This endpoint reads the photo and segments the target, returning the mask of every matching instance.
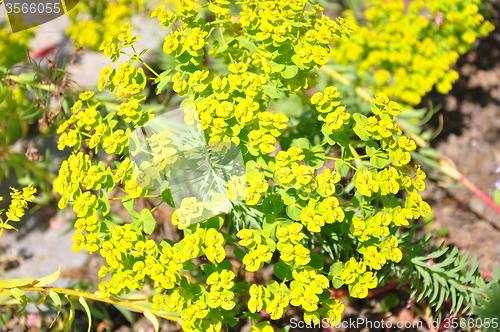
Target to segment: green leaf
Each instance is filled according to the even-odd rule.
[[[311,150],[312,146],[310,142],[307,138],[299,138],[297,141],[297,146],[305,150]]]
[[[207,220],[207,228],[214,228],[218,230],[222,227],[224,223],[224,219],[221,216],[217,215],[218,216],[211,217],[211,218]]]
[[[272,195],[267,197],[266,197],[263,202],[263,211],[268,214],[274,214],[274,216],[276,216],[282,211],[284,204],[279,195]]]
[[[2,322],[5,327],[6,323],[4,319],[1,310],[0,312],[0,322]],[[1,99],[0,102],[1,104]]]
[[[271,233],[272,233],[277,225],[275,215],[271,214],[267,214],[264,220],[263,225],[263,229]]]
[[[333,264],[332,264],[329,271],[328,275],[330,279],[331,279],[335,278],[333,277],[339,275],[341,270],[342,270],[343,266],[343,262],[337,262]]]
[[[277,220],[280,226],[284,227],[288,227],[289,225],[293,224],[293,221],[287,218],[278,218]]]
[[[465,288],[454,280],[452,279],[447,280],[449,281],[450,285],[457,289],[460,292],[464,293],[466,292]]]
[[[39,287],[46,286],[52,283],[58,279],[60,275],[61,264],[59,264],[59,267],[57,271],[48,276],[44,277],[43,277],[32,282],[32,285]]]
[[[129,151],[132,156],[136,156],[140,151],[141,145],[138,138],[136,129],[134,130],[128,139],[129,145]]]
[[[137,74],[135,77],[136,82],[140,85],[143,90],[146,85],[147,81],[147,80],[146,76],[142,67],[139,67],[137,70]]]
[[[280,99],[284,96],[282,92],[273,86],[269,85],[263,85],[262,88],[263,92],[268,96],[273,99]]]
[[[220,46],[215,53],[216,54],[223,52],[227,50],[228,46],[227,44],[223,44],[225,45]]]
[[[205,273],[206,277],[210,276],[213,273],[217,271],[217,270],[214,265],[208,264],[202,264],[200,267],[201,270]]]
[[[433,294],[429,301],[430,304],[434,304],[436,299],[439,294],[440,286],[439,287],[439,282],[436,280],[434,280],[433,283],[434,288],[433,289]]]
[[[133,221],[134,222],[141,220],[141,218],[140,214],[136,211],[132,210],[133,211],[129,211],[129,214],[131,218]]]
[[[370,162],[373,166],[378,168],[381,169],[385,167],[388,163],[389,161],[389,157],[387,153],[384,153],[380,152],[370,157]]]
[[[320,148],[313,152],[311,151],[305,151],[305,157],[304,161],[310,166],[317,170],[321,168],[325,163],[325,154],[324,149]]]
[[[345,133],[335,134],[332,133],[327,136],[327,140],[332,141],[343,147],[348,147],[350,143],[350,141],[348,137]],[[334,145],[331,143],[330,143],[330,144]]]
[[[35,78],[37,74],[38,73],[22,73],[18,76],[20,83],[33,83]]]
[[[167,183],[167,187],[161,192],[161,196],[164,203],[165,202],[170,206],[173,208],[175,208],[175,203],[172,196],[171,191]]]
[[[286,65],[285,69],[281,72],[281,76],[286,79],[290,79],[295,77],[298,73],[299,68],[295,65]]]
[[[83,308],[84,308],[88,318],[88,331],[86,332],[90,332],[92,324],[92,319],[89,307],[85,299],[81,296],[79,297],[79,301]]]
[[[266,237],[266,243],[270,248],[273,253],[276,249],[276,242],[272,239],[268,237],[267,239]]]
[[[56,305],[58,311],[56,316],[52,322],[49,328],[50,329],[55,322],[61,311],[61,306],[62,308],[61,301],[61,300],[58,294],[52,290],[50,290],[49,295],[52,300]]]
[[[275,276],[284,281],[287,281],[292,280],[293,276],[292,275],[292,269],[287,264],[282,261],[278,261],[274,266],[273,271]]]
[[[311,254],[311,260],[308,265],[309,266],[313,267],[315,269],[322,271],[324,267],[324,263],[323,258],[321,255],[315,254]]]
[[[272,68],[274,72],[280,72],[284,70],[286,66],[285,65],[285,64],[280,62],[284,61],[284,57],[283,56],[279,56],[272,60],[271,60],[269,64],[271,68]]]
[[[240,247],[236,246],[235,245],[233,251],[236,257],[241,261],[242,261],[245,255],[245,253]]]
[[[71,327],[75,317],[75,308],[68,295],[65,296],[70,304],[70,311],[68,319],[65,324],[64,331],[62,332],[68,332],[70,328]]]
[[[353,129],[357,136],[364,141],[368,141],[370,138],[367,133],[363,126],[358,123],[356,123],[353,127]]]
[[[381,301],[380,305],[383,312],[387,312],[398,305],[400,300],[396,293],[391,293]]]
[[[337,160],[335,163],[335,167],[336,169],[342,177],[346,176],[349,172],[351,168],[347,165],[345,161],[341,160]]]
[[[295,65],[296,65],[301,69],[303,69],[303,65],[299,54],[294,54],[291,59],[292,59],[293,63],[295,63]]]
[[[283,201],[287,206],[296,202],[297,198],[295,192],[291,189],[288,190],[281,193],[281,197]]]
[[[286,211],[287,215],[293,220],[298,221],[301,219],[301,209],[298,208],[296,204],[292,204],[287,206]]]
[[[109,200],[107,194],[104,194],[102,199],[101,202],[102,203],[101,210],[102,215],[105,216],[109,214],[111,208],[110,205]]]
[[[252,320],[258,321],[262,318],[261,317],[256,311],[256,313],[252,313],[248,311],[244,312],[243,311],[242,317],[245,318]],[[256,326],[255,324],[254,326]]]
[[[335,289],[338,289],[344,285],[344,282],[340,279],[335,278],[332,280],[332,284]]]
[[[23,308],[20,310],[23,311],[24,310],[29,300],[27,296],[26,296],[24,292],[17,288],[11,288],[10,291],[11,295],[23,305]]]
[[[289,324],[288,326],[286,326],[276,332],[289,332],[291,327]]]
[[[220,263],[216,263],[215,261],[211,264],[213,264],[218,268],[216,269],[220,271],[223,270],[231,270],[232,268],[232,264],[229,260],[225,260]]]
[[[375,154],[380,147],[376,142],[370,141],[366,143],[366,154],[371,157],[371,156],[375,155]]]
[[[461,295],[459,295],[458,298],[457,304],[455,310],[455,314],[459,314],[461,310],[462,304],[465,298],[465,296]]]
[[[456,307],[457,298],[456,289],[453,287],[450,288],[451,292],[451,299],[452,303],[450,311],[450,313],[453,313],[455,311]],[[450,280],[451,282],[451,279]]]
[[[191,271],[195,269],[196,267],[196,265],[190,260],[186,260],[188,261],[184,262],[183,270]]]
[[[371,105],[371,109],[374,114],[379,114],[383,108],[385,108],[386,107],[382,104],[377,102],[372,102]]]
[[[155,316],[150,312],[148,310],[144,310],[144,316],[149,320],[150,320],[153,325],[155,329],[155,332],[158,332],[159,330],[159,324],[156,316]]]
[[[357,124],[363,125],[367,118],[367,117],[360,113],[356,113],[352,115],[354,120]]]
[[[272,293],[274,293],[280,290],[280,286],[278,282],[274,280],[272,280],[268,282],[267,286],[268,290]]]
[[[150,210],[144,208],[141,212],[141,217],[143,221],[143,228],[145,233],[149,235],[150,234],[152,234],[155,228],[156,222]]]
[[[24,278],[22,279],[12,279],[0,280],[0,289],[9,289],[28,285],[33,281],[36,279],[30,278]]]
[[[236,38],[242,46],[243,46],[252,52],[259,52],[259,50],[255,43],[246,39],[245,37],[240,37]]]
[[[157,85],[155,92],[158,95],[162,92],[166,84],[167,84],[170,82],[171,78],[169,75],[172,70],[172,68],[161,73],[159,77],[154,81]]]
[[[134,211],[133,208],[134,208],[135,200],[134,198],[129,197],[121,200],[123,205],[129,212]]]

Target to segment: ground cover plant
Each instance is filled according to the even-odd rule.
[[[308,1],[241,1],[235,6],[224,0],[211,2],[180,1],[172,11],[161,5],[150,16],[166,31],[163,51],[174,66],[160,73],[142,59],[146,51],[135,48],[139,38],[130,22],[120,26],[116,34],[105,36],[98,48],[115,64],[102,69],[96,92],[84,91],[58,121],[58,148],[72,150],[71,156],[62,162],[54,186],[60,209],[71,208],[76,215],[73,250],[102,256],[106,259],[97,276],[102,279],[96,293],[50,287],[60,272],[41,279],[1,280],[2,296],[9,296],[25,306],[28,301],[26,290],[42,293],[39,303],[50,300],[61,306],[60,294],[66,295],[71,307],[65,330],[69,329],[75,314],[71,299],[76,297],[91,319],[90,309],[85,299],[117,304],[143,312],[158,330],[157,316],[178,322],[184,331],[228,331],[245,319],[253,322],[255,332],[272,330],[270,321],[282,319],[292,307],[298,308],[306,322],[314,323],[326,318],[332,325],[341,320],[344,304],[332,295],[332,289],[345,287],[352,298],[366,298],[370,291],[392,279],[410,286],[417,301],[423,298],[437,313],[447,299],[451,300],[450,312],[454,315],[480,314],[481,310],[470,310],[477,302],[488,303],[483,294],[495,289],[481,278],[477,258],[471,262],[445,247],[429,248],[429,237],[415,238],[416,220],[433,212],[419,194],[425,189],[425,174],[420,165],[410,164],[417,142],[399,128],[398,117],[404,114],[403,106],[386,95],[414,104],[392,90],[376,93],[367,111],[342,102],[341,86],[327,85],[317,73],[357,32],[347,19],[327,17],[320,6]],[[175,209],[170,220],[183,235],[178,243],[166,238],[159,243],[149,238],[156,226],[155,210],[163,203]],[[295,131],[286,112],[277,112],[274,105],[293,99],[309,110],[310,130]],[[147,105],[146,89],[153,89],[157,96],[169,87],[183,99],[177,112],[162,112]],[[1,229],[11,229],[33,197],[33,187],[14,192]],[[273,279],[265,285],[247,282],[247,275],[273,265]],[[118,226],[112,217],[110,201],[120,201],[132,221]],[[138,210],[136,202],[142,199],[161,199],[155,206]],[[150,285],[154,290],[140,293],[138,302],[130,296]],[[114,95],[112,100],[100,97],[106,93]],[[493,277],[492,285],[498,283],[498,273]],[[413,92],[420,96],[429,90]]]

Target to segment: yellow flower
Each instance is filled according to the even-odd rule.
[[[259,144],[259,148],[264,154],[268,154],[274,151],[277,148],[274,146],[276,143],[276,138],[271,135],[264,135],[261,140],[261,143]]]
[[[302,245],[298,244],[294,246],[295,263],[298,265],[302,265],[303,266],[307,265],[310,261],[311,260],[310,255],[310,250],[306,248]]]

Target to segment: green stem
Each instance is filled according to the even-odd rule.
[[[126,199],[130,197],[128,196],[121,196],[123,197],[118,197],[108,198],[108,200],[117,200]],[[139,196],[142,198],[150,198],[161,197],[161,195],[148,195],[144,196]]]
[[[219,31],[221,35],[222,40],[225,46],[226,45],[227,45],[226,41],[223,34],[222,29],[219,23],[218,22]],[[232,57],[231,52],[227,52],[227,53],[229,56],[230,59],[234,64],[235,62]]]
[[[313,152],[314,152],[319,149],[323,147],[324,145],[328,143],[328,141],[326,141],[320,145],[315,147],[312,151]]]
[[[164,201],[160,201],[155,207],[152,207],[154,208],[150,211],[151,213],[157,209],[163,202]]]
[[[336,158],[334,157],[324,156],[325,159],[336,160],[350,161],[353,160],[365,158],[370,156],[369,155],[365,155],[359,156],[358,154],[358,156],[350,158]]]
[[[133,45],[132,44],[132,49],[133,49],[137,59],[144,65],[158,78],[160,77],[158,73],[151,68],[147,63],[142,60],[135,49]]]
[[[349,148],[352,154],[355,158],[352,160],[356,159],[355,162],[356,167],[359,168],[363,166],[361,162],[362,161],[356,160],[360,158],[360,157],[356,150],[352,144],[349,144]],[[365,157],[367,156],[366,154]]]

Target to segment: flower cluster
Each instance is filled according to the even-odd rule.
[[[86,0],[80,0],[74,9],[70,10],[68,13],[71,23],[66,32],[72,40],[76,41],[79,46],[86,46],[93,50],[97,50],[101,42],[110,37],[115,38],[120,32],[120,26],[129,20],[134,12],[142,12],[145,8],[143,0],[119,0],[115,2],[111,2],[103,0],[92,1]]]
[[[376,276],[373,272],[366,270],[367,265],[363,260],[357,262],[355,258],[351,258],[348,262],[345,263],[345,267],[341,270],[340,275],[342,279],[349,287],[349,291],[351,296],[358,298],[363,298],[367,296],[369,289],[375,288],[378,284],[378,280]],[[373,249],[369,248],[368,250],[372,254]],[[378,260],[382,260],[382,257],[377,257]],[[373,259],[372,256],[368,256],[368,257]]]
[[[316,273],[314,269],[310,268],[306,268],[298,272],[294,272],[294,279],[290,284],[290,288],[284,283],[279,284],[277,281],[271,281],[265,286],[252,284],[250,288],[250,298],[248,302],[249,311],[253,313],[265,310],[270,316],[274,320],[280,319],[284,314],[289,304],[294,306],[301,307],[305,312],[304,316],[306,321],[319,321],[320,317],[324,317],[333,322],[340,321],[344,306],[338,299],[329,299],[331,293],[328,291],[329,283],[328,279],[324,275]],[[318,306],[321,303],[323,307]]]
[[[0,58],[0,67],[8,68],[13,65],[26,59],[26,51],[29,47],[30,41],[35,36],[32,30],[25,30],[15,33],[11,32],[8,26],[0,26],[0,51],[2,55]]]
[[[356,31],[348,42],[337,41],[337,47],[333,49],[332,56],[338,64],[351,65],[354,61],[361,76],[368,71],[373,89],[384,93],[391,97],[411,105],[419,104],[423,96],[435,86],[440,93],[446,93],[451,90],[452,84],[458,77],[458,73],[449,67],[458,59],[459,54],[465,53],[471,46],[476,38],[488,35],[495,27],[479,13],[480,0],[454,0],[450,1],[434,0],[418,0],[407,4],[401,0],[382,1],[378,0],[370,0],[368,9],[364,13],[366,24],[361,27],[351,12],[345,13],[349,22],[356,27]]]
[[[10,221],[14,221],[15,222],[19,221],[24,215],[29,203],[33,201],[37,190],[30,185],[30,186],[23,188],[22,191],[12,188],[11,199],[6,215],[7,219],[6,220],[0,219],[0,237],[4,229],[16,229],[7,223]],[[4,209],[0,210],[0,214],[4,213]],[[4,198],[0,197],[0,202]]]

